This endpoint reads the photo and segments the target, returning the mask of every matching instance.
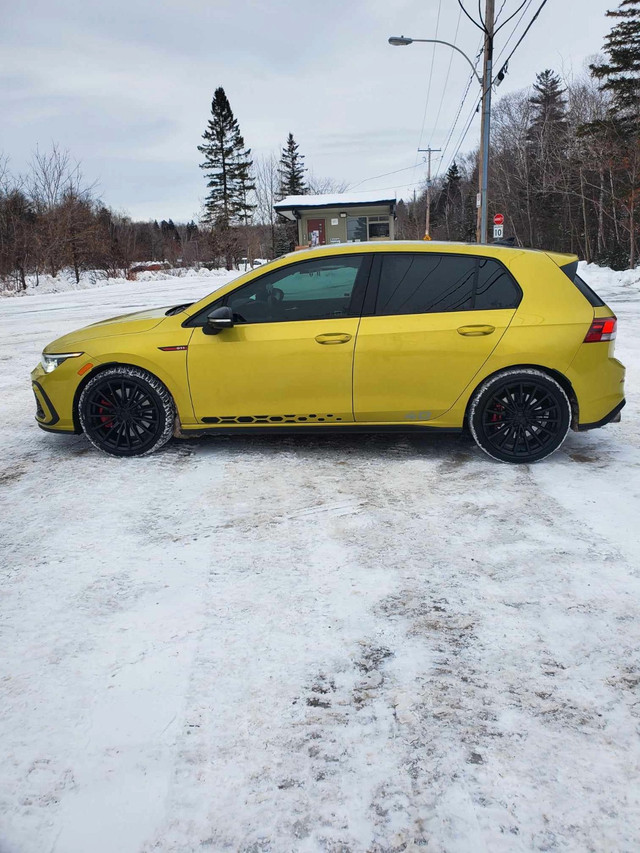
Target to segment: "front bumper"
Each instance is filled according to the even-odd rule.
[[[35,397],[36,411],[35,420],[42,429],[52,432],[77,433],[81,432],[73,417],[73,404],[75,391],[79,382],[79,378],[72,369],[64,370],[65,362],[52,373],[46,374],[40,363],[31,373],[32,389]]]

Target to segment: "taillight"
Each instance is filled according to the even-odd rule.
[[[615,317],[608,317],[606,318],[598,318],[594,319],[588,332],[584,339],[584,342],[595,342],[610,341],[616,338],[617,320]]]

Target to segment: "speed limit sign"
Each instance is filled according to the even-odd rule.
[[[493,236],[494,240],[502,239],[504,234],[504,225],[494,225],[493,230]]]

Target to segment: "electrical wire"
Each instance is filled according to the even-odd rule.
[[[497,28],[494,28],[494,37],[498,31],[508,24],[511,20],[517,16],[517,15],[527,2],[527,0],[523,0],[520,6]],[[496,19],[496,24],[500,14],[504,8],[506,1],[504,1]]]
[[[428,146],[430,149],[433,135],[437,127],[449,78],[455,51],[451,49],[449,62],[444,84],[442,88],[442,93],[435,120],[433,122],[431,135]],[[460,8],[454,37],[452,43],[456,45],[461,20],[462,12]]]
[[[459,104],[455,118],[447,137],[442,153],[439,166],[434,180],[438,179],[446,153],[454,133],[472,84],[475,78],[474,72],[470,76],[461,100]],[[482,46],[484,39],[482,39],[478,47],[474,68],[477,68],[478,63],[482,54]]]
[[[458,4],[468,19],[477,27],[484,33],[486,34],[486,30],[485,27],[480,25],[468,12],[464,6],[461,0],[457,0]]]
[[[360,181],[347,187],[350,192],[354,187],[360,186],[363,183],[380,178],[400,173],[406,171],[411,170],[416,168],[415,164],[410,166],[406,167],[386,173],[383,173],[375,176],[371,176]]]
[[[422,141],[430,97],[430,93],[432,84],[433,72],[437,44],[434,44],[432,53],[427,93],[420,134],[417,148],[420,148]],[[439,0],[435,32],[435,39],[437,39],[438,35],[441,11],[442,0]],[[416,166],[417,164],[417,158],[416,156]]]
[[[496,58],[495,65],[499,61],[500,57],[505,54],[520,24],[526,15],[534,0],[525,0],[525,6],[518,20],[514,25],[512,30],[504,45],[502,47]]]
[[[549,0],[542,0],[541,4],[526,28],[520,37],[515,46],[503,64],[498,75],[506,73],[507,67],[510,60],[538,17],[540,13],[548,1]]]

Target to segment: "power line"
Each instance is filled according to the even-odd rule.
[[[542,0],[541,4],[511,52],[503,64],[497,77],[506,73],[508,64],[517,49],[524,39],[542,10],[548,1],[549,0]]]
[[[464,6],[461,0],[457,0],[459,6],[469,20],[484,33],[486,34],[486,30],[484,26],[480,25],[468,12]]]
[[[443,154],[436,174],[435,181],[439,176],[440,172],[446,151],[447,151],[468,95],[471,85],[474,79],[474,74],[472,73],[468,81],[457,111],[454,121],[451,127],[445,144],[443,150]],[[475,67],[477,67],[481,54],[482,39],[478,47],[478,52],[476,56]]]
[[[527,2],[527,0],[523,0],[521,4],[501,25],[494,30],[494,37],[498,31],[508,24],[511,20],[517,16],[517,15]],[[506,0],[503,0],[503,2],[498,15],[499,16],[503,10],[506,2]],[[496,24],[498,19],[496,18]]]
[[[515,23],[511,32],[505,43],[501,49],[496,59],[496,64],[500,57],[504,55],[520,24],[526,15],[529,9],[533,2],[533,0],[526,0],[526,4],[524,9],[521,14],[519,19]]]
[[[351,190],[354,187],[360,186],[363,183],[383,177],[389,176],[395,174],[405,171],[411,170],[416,168],[416,164],[386,173],[381,174],[363,179],[357,183],[349,186],[347,189]]]
[[[428,107],[432,82],[434,62],[437,45],[434,44],[432,53],[427,93],[423,115],[421,130],[417,147],[419,148],[422,142]],[[437,39],[438,35],[442,1],[443,0],[439,0],[435,32],[435,39]]]
[[[437,127],[449,78],[455,51],[451,50],[449,62],[444,84],[442,88],[442,93],[436,117],[432,126],[432,131],[429,143],[429,147],[431,147],[431,143],[434,131]],[[461,8],[459,11],[455,34],[453,40],[453,45],[456,45],[462,13]]]

